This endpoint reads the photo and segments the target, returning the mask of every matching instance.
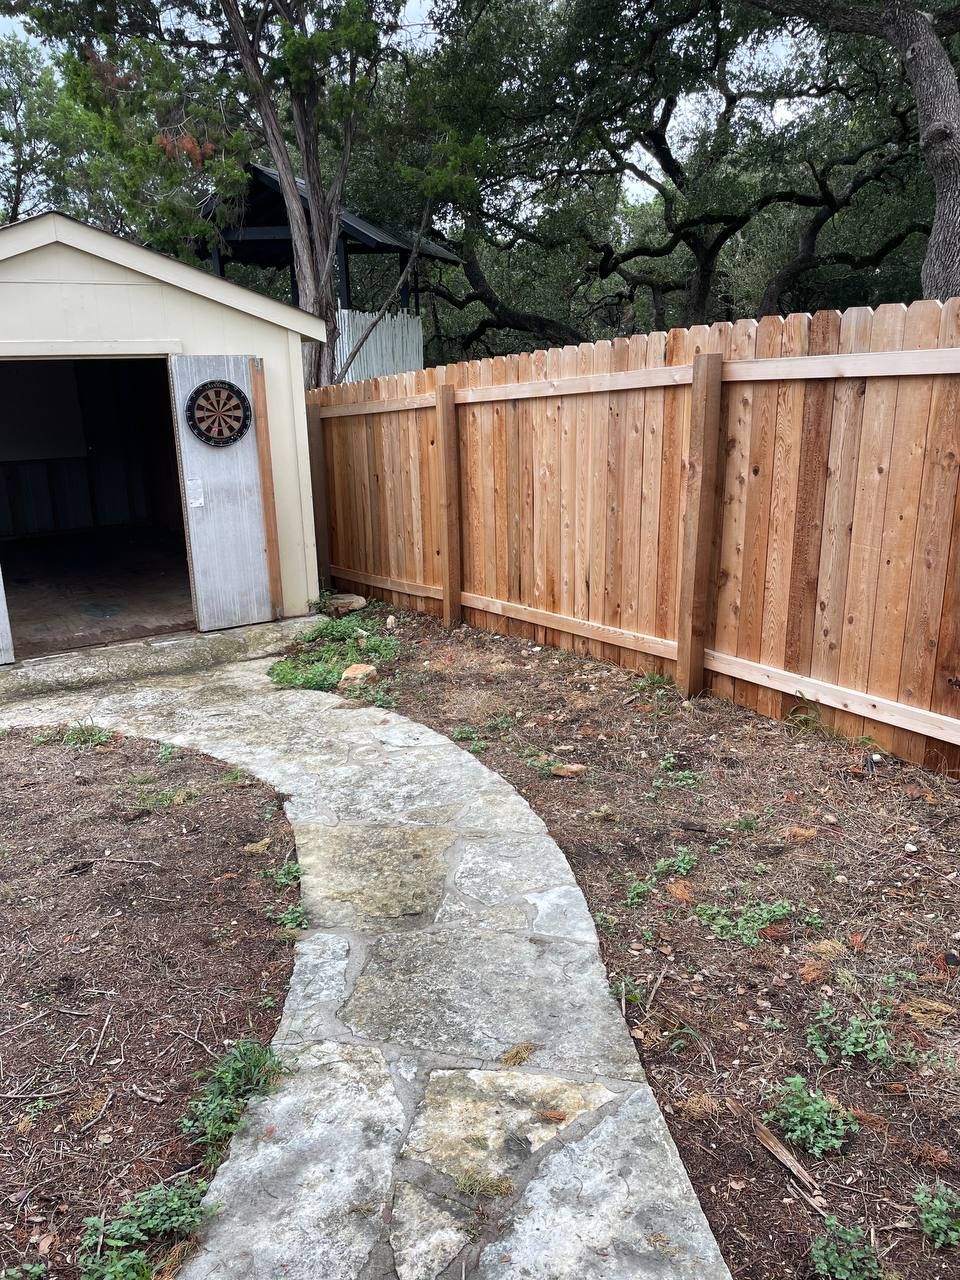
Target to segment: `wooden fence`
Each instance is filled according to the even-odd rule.
[[[865,735],[906,759],[960,774],[960,299],[720,324],[467,363],[310,392],[308,409],[320,546],[327,536],[330,572],[337,581],[403,604],[482,626],[594,653],[632,668],[670,672],[688,694],[703,688],[769,715],[784,716],[803,698],[820,704],[824,721],[849,736]]]

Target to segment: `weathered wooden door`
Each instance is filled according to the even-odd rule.
[[[2,576],[2,571],[0,571],[0,664],[12,663],[14,659],[14,651],[11,631]]]
[[[205,631],[270,620],[279,612],[271,584],[258,432],[267,432],[262,395],[256,395],[249,356],[171,356],[170,371],[194,609],[198,630]],[[256,422],[258,407],[264,420]]]

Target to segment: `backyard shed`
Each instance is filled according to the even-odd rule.
[[[205,631],[303,614],[318,588],[301,343],[325,339],[323,322],[303,312],[55,212],[0,227],[0,661],[192,627]]]

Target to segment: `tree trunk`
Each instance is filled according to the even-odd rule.
[[[935,213],[921,275],[924,297],[943,300],[960,294],[960,85],[946,50],[928,18],[922,13],[894,4],[884,15],[885,34],[900,56],[911,84],[917,109],[920,143],[935,192]]]

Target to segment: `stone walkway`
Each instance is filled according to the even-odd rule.
[[[0,724],[35,724],[86,719],[130,733],[195,748],[250,771],[285,793],[303,870],[302,892],[311,927],[297,947],[294,973],[275,1044],[291,1071],[273,1095],[253,1103],[209,1194],[222,1208],[209,1224],[181,1280],[466,1280],[730,1280],[607,986],[592,920],[563,855],[538,818],[507,782],[448,740],[393,713],[351,705],[332,695],[274,688],[265,676],[270,662],[258,659],[201,672],[26,699],[0,707]],[[527,1061],[507,1069],[503,1056],[521,1043],[534,1047]]]

